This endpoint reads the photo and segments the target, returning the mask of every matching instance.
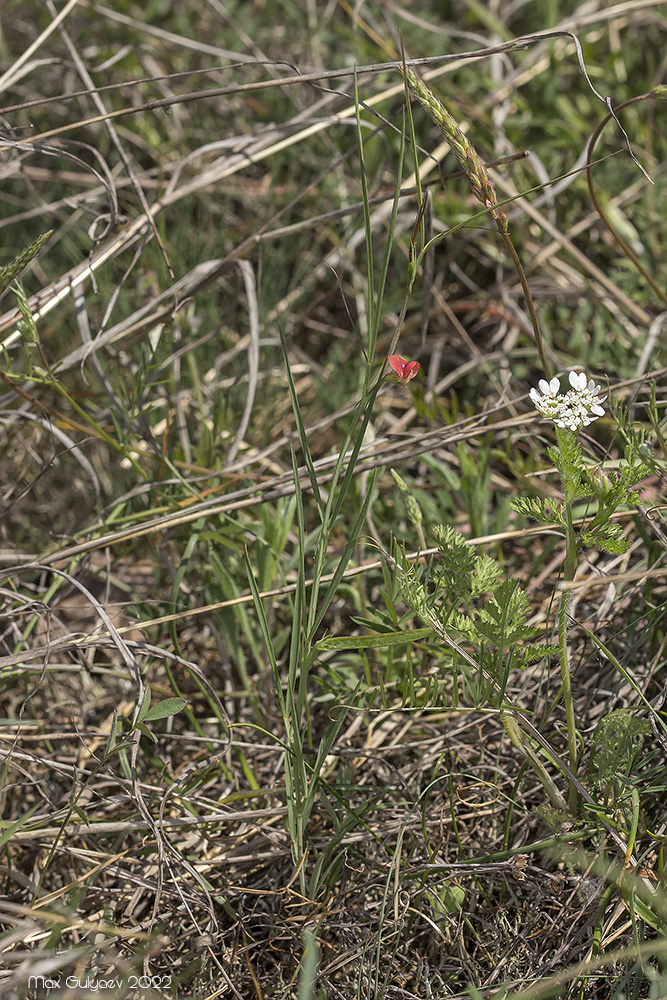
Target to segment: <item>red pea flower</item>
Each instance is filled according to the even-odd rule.
[[[407,362],[399,356],[392,355],[388,357],[388,362],[390,366],[394,371],[396,380],[402,384],[406,384],[416,377],[420,369],[420,363],[416,361],[411,361]]]

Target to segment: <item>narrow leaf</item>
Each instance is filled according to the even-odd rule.
[[[433,634],[433,630],[428,627],[419,629],[391,633],[360,636],[346,636],[325,638],[316,643],[316,650],[338,650],[380,648],[398,645],[404,645],[411,642],[419,641]]]

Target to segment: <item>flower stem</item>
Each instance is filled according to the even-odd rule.
[[[568,612],[571,596],[570,589],[562,589],[560,596],[558,614],[558,647],[563,697],[566,714],[569,764],[572,772],[576,774],[578,749],[576,724],[572,692],[568,637]],[[566,583],[573,580],[576,571],[578,548],[573,525],[571,500],[566,494],[564,503],[566,523],[566,552],[563,579]],[[577,790],[571,783],[569,798],[570,809],[575,814],[577,809]]]
[[[526,304],[532,324],[536,347],[545,376],[548,382],[551,374],[551,368],[546,356],[543,338],[534,302],[528,284],[527,278],[517,251],[507,230],[496,220],[497,226],[507,249],[511,257],[521,284]]]

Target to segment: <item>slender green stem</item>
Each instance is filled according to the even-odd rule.
[[[567,805],[557,787],[536,753],[530,745],[527,737],[516,720],[511,713],[501,709],[500,715],[506,732],[512,742],[532,767],[551,801],[556,808],[563,811],[567,811]]]
[[[572,772],[576,774],[578,750],[576,724],[572,692],[568,637],[568,615],[571,593],[570,589],[563,589],[560,595],[558,614],[558,646],[563,696],[566,714],[569,764]],[[574,530],[570,497],[566,495],[564,504],[566,520],[566,553],[563,577],[564,583],[572,580],[576,571],[578,548]],[[571,811],[576,812],[577,804],[577,789],[571,784],[569,798]]]
[[[496,219],[500,233],[511,257],[521,284],[533,328],[535,341],[541,364],[547,380],[551,378],[551,368],[547,359],[544,346],[544,341],[534,303],[528,284],[527,278],[517,251],[507,230]]]

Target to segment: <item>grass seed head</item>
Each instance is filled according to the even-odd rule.
[[[450,144],[459,164],[468,177],[472,191],[477,200],[491,211],[499,229],[507,232],[507,216],[497,210],[497,198],[494,187],[489,178],[486,166],[480,159],[475,147],[468,139],[458,123],[434,94],[409,68],[405,67],[403,71],[408,87],[414,96],[441,130]]]

